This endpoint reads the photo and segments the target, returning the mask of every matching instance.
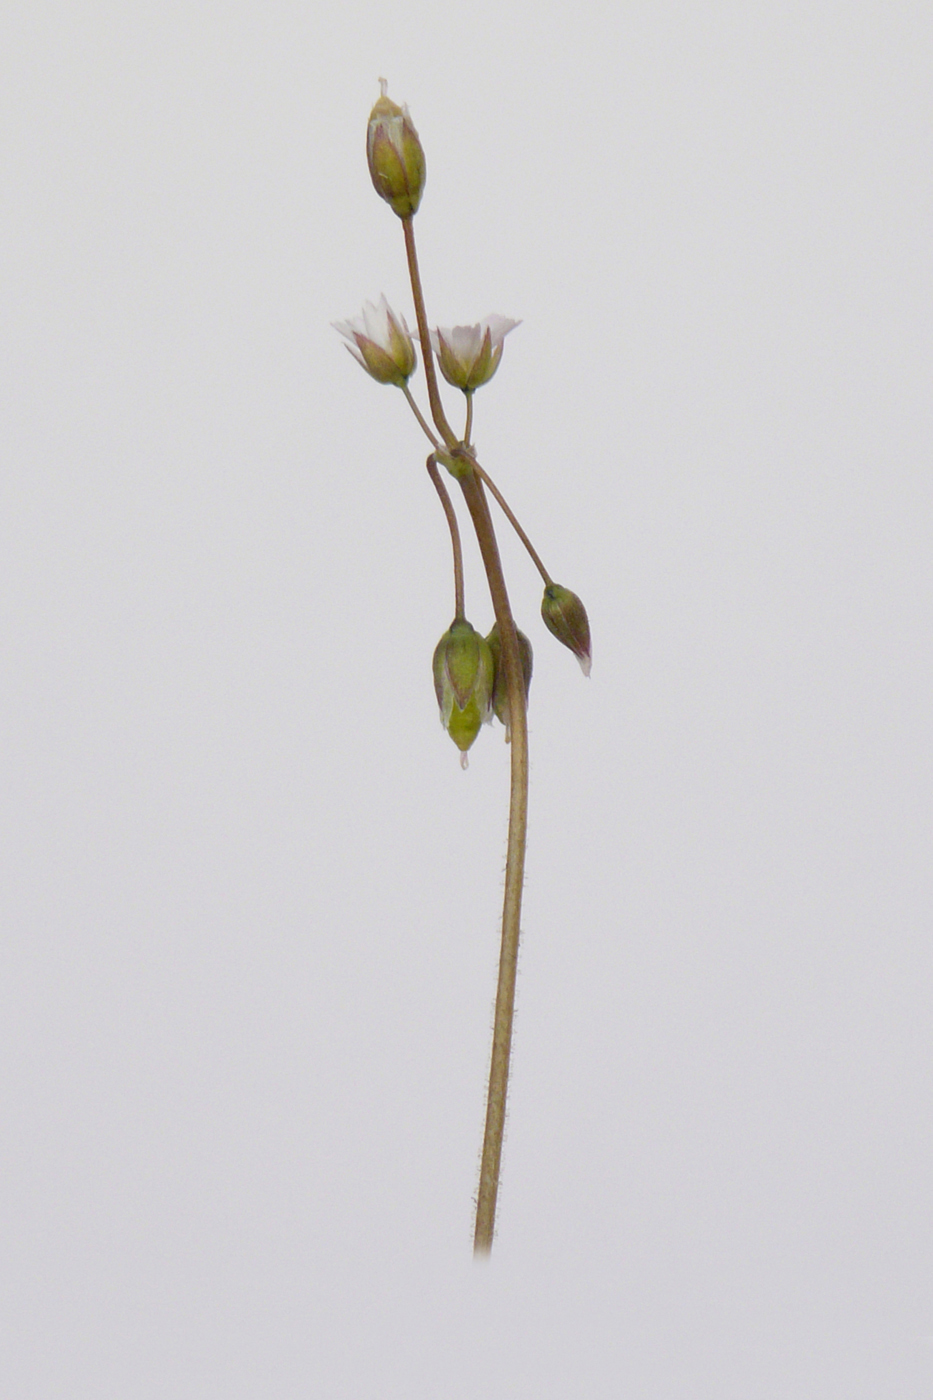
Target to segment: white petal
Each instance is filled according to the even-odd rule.
[[[457,326],[450,328],[439,328],[432,335],[432,344],[438,354],[440,348],[435,342],[436,338],[443,340],[449,354],[466,369],[470,368],[482,349],[483,332],[481,326]]]
[[[378,303],[366,302],[361,315],[344,321],[332,323],[333,327],[351,343],[351,349],[356,343],[356,336],[361,335],[391,355],[393,351],[393,325],[397,334],[410,335],[404,317],[396,315],[389,306],[384,293]]]
[[[355,335],[357,332],[365,334],[365,330],[361,318],[340,322],[332,322],[332,327],[349,340],[355,342]]]
[[[442,338],[453,356],[465,364],[472,364],[481,352],[485,335],[488,329],[492,349],[496,351],[501,345],[505,336],[522,322],[493,313],[485,317],[477,324],[468,326],[440,327],[431,332],[432,348],[438,353],[438,337]]]
[[[369,302],[364,305],[363,314],[366,336],[376,344],[387,351],[390,349],[389,307],[384,294],[377,305]]]
[[[493,313],[483,318],[479,328],[483,334],[488,329],[490,333],[491,341],[493,348],[498,347],[510,331],[521,324],[521,320],[515,320]]]

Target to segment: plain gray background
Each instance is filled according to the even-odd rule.
[[[931,1159],[931,368],[931,12],[922,4],[472,4],[12,4],[2,21],[1,417],[2,1203],[0,1386],[6,1400],[299,1399],[927,1400],[933,1386]],[[476,410],[478,448],[556,577],[585,597],[595,635],[592,681],[540,626],[538,576],[505,531],[503,547],[518,619],[535,644],[530,845],[514,1068],[497,1246],[489,1267],[474,1266],[470,1246],[498,939],[508,780],[501,729],[483,732],[465,776],[436,719],[430,653],[452,614],[447,529],[424,470],[424,442],[399,393],[368,381],[329,327],[381,293],[411,318],[399,224],[369,185],[363,138],[379,75],[410,108],[427,150],[428,185],[417,225],[430,315],[445,325],[496,312],[524,319]],[[492,614],[470,551],[467,611],[484,631]]]

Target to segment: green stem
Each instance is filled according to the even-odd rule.
[[[433,453],[427,457],[427,470],[437,491],[449,525],[453,552],[455,595],[455,620],[464,619],[464,581],[461,540],[456,515],[448,492],[440,477],[435,457]]]
[[[526,533],[495,484],[484,470],[476,463],[476,469],[481,479],[489,489],[527,550],[543,579],[546,587],[551,585],[553,581],[549,575]]]
[[[440,397],[433,357],[414,238],[413,215],[402,219],[409,273],[412,290],[432,417],[439,433],[448,447],[452,448],[457,445],[457,440],[447,420]]]
[[[471,439],[473,414],[473,390],[464,391],[467,402],[465,427],[463,437],[464,443],[469,447]]]
[[[462,452],[454,454],[465,468],[459,480],[472,519],[487,576],[501,643],[501,657],[505,668],[512,742],[509,824],[500,957],[484,1137],[474,1236],[474,1254],[486,1254],[492,1249],[506,1110],[511,1048],[526,843],[528,791],[528,741],[526,703],[518,641],[488,503],[472,457]]]

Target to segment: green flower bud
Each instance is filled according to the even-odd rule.
[[[461,766],[467,767],[467,751],[475,740],[483,723],[491,719],[491,703],[494,680],[493,658],[488,644],[464,618],[455,620],[438,644],[433,657],[434,683],[442,724],[461,751]]]
[[[506,740],[510,738],[509,700],[504,668],[501,664],[501,640],[497,622],[486,639],[493,657],[495,674],[492,698],[492,706],[496,717],[506,726]],[[516,628],[524,685],[526,704],[528,700],[533,667],[533,656],[531,644],[526,635]]]
[[[387,97],[385,79],[380,79],[381,95],[371,111],[367,133],[367,157],[373,184],[380,197],[387,201],[401,219],[414,214],[420,204],[426,177],[424,152],[406,106],[400,107]]]
[[[541,611],[544,622],[551,633],[574,653],[578,660],[585,676],[589,676],[591,667],[591,649],[589,624],[585,608],[580,599],[574,593],[559,585],[552,583],[545,588]]]

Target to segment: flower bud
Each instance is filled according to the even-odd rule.
[[[367,133],[367,157],[373,184],[380,197],[387,201],[401,219],[416,213],[422,196],[426,175],[424,152],[406,106],[400,107],[387,97],[385,79],[380,79],[381,95],[371,111]]]
[[[462,753],[462,765],[466,767],[466,753],[476,738],[482,724],[491,720],[491,702],[494,679],[493,658],[488,644],[464,618],[457,618],[439,642],[433,657],[434,684],[442,723]]]
[[[545,588],[541,611],[544,622],[550,632],[576,655],[585,676],[589,676],[591,667],[591,649],[589,624],[585,608],[580,599],[574,593],[559,585],[552,583]]]
[[[395,315],[383,294],[378,304],[365,303],[361,316],[342,322],[334,322],[333,327],[348,340],[347,349],[377,382],[403,387],[417,365],[413,341],[403,317]]]
[[[506,727],[506,737],[508,741],[510,726],[508,691],[504,668],[501,663],[501,636],[496,622],[486,640],[492,654],[495,672],[492,700],[493,711],[497,717]],[[529,696],[533,665],[532,647],[528,637],[516,628],[519,653],[523,675],[526,705]]]
[[[447,382],[469,394],[492,378],[502,358],[504,337],[521,322],[492,313],[476,325],[438,328],[430,333],[432,347],[436,355],[442,373]]]

